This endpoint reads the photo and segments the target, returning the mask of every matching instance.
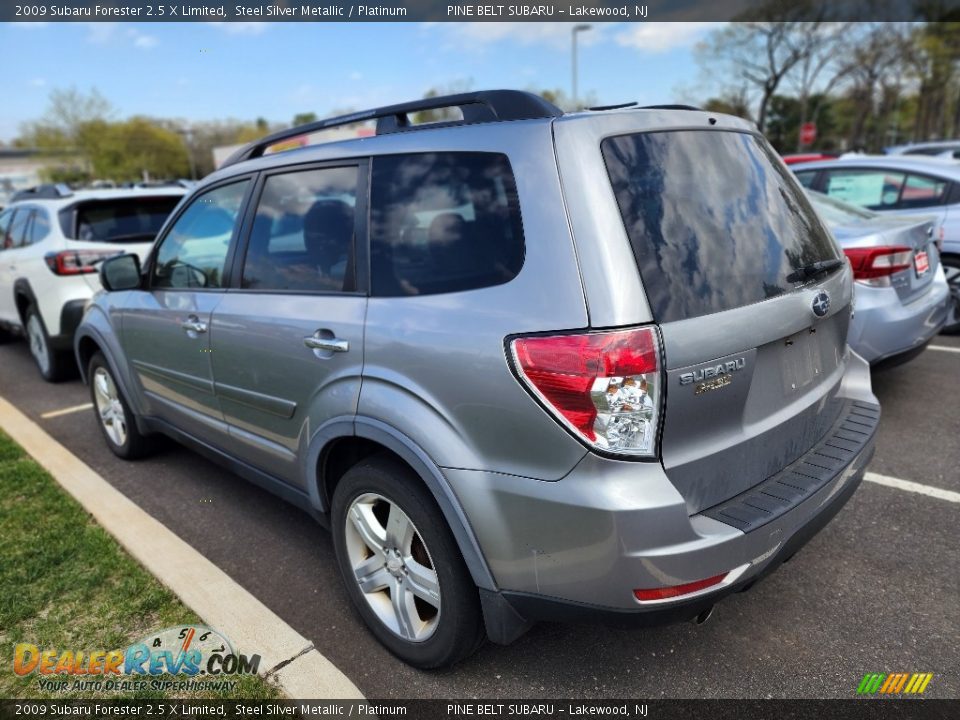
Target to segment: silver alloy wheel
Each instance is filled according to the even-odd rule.
[[[947,328],[960,322],[960,267],[944,264],[943,267],[950,291],[952,302],[951,307],[948,313],[945,325]]]
[[[375,493],[367,493],[355,499],[347,511],[345,525],[345,543],[347,555],[357,583],[370,607],[384,625],[403,639],[414,642],[424,642],[436,631],[441,611],[441,598],[437,572],[424,540],[411,520],[395,502]]]
[[[32,313],[29,317],[27,323],[27,333],[30,351],[41,370],[42,374],[47,374],[50,369],[50,357],[49,350],[40,320],[36,313]]]
[[[118,391],[112,378],[105,368],[99,366],[95,371],[93,379],[94,393],[98,413],[103,427],[108,437],[117,447],[121,447],[125,444],[127,437],[127,423],[123,406],[120,400]]]

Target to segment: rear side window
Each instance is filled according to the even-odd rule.
[[[670,131],[606,138],[601,146],[609,175],[654,316],[661,323],[710,314],[761,301],[790,291],[796,285],[787,278],[798,268],[817,261],[840,257],[838,250],[798,186],[767,143],[751,134],[719,131]]]
[[[105,200],[88,201],[75,206],[75,220],[72,228],[65,228],[69,238],[87,241],[114,243],[133,243],[152,242],[167,218],[180,201],[180,196],[120,198]]]
[[[34,212],[33,222],[30,227],[29,232],[28,244],[31,244],[42,241],[48,234],[50,229],[50,222],[46,211],[37,208]]]
[[[407,296],[457,292],[497,285],[510,281],[518,274],[524,260],[524,243],[515,180],[507,158],[501,154],[464,152],[385,156],[374,158],[371,185],[371,249],[372,293],[379,296]]]
[[[25,209],[18,209],[15,213],[4,239],[4,249],[10,249],[22,247],[25,243],[27,232],[28,221],[33,212]]]
[[[817,174],[816,170],[795,172],[795,176],[802,185],[807,188],[812,188]]]
[[[849,170],[833,170],[829,172],[825,191],[829,196],[848,203],[876,210],[892,209],[897,205],[906,177],[904,173],[879,169],[853,169]]]
[[[318,292],[351,291],[355,289],[354,233],[358,175],[357,166],[319,169],[272,175],[266,180],[252,229],[242,275],[242,287],[247,289]]]
[[[935,178],[918,175],[909,175],[906,180],[901,192],[899,207],[904,208],[920,208],[934,206],[942,204],[947,186],[947,182]]]
[[[0,251],[6,249],[12,245],[12,240],[9,240],[10,245],[8,245],[9,230],[13,219],[14,214],[14,210],[8,210],[0,213]]]

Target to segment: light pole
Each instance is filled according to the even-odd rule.
[[[593,28],[591,24],[578,24],[573,27],[571,31],[572,43],[572,102],[574,111],[578,109],[578,74],[577,39],[578,33],[587,31]]]

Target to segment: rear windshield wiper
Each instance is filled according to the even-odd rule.
[[[836,258],[828,260],[819,261],[797,268],[785,278],[789,282],[800,282],[811,278],[823,273],[830,272],[842,266],[845,261],[841,259]]]

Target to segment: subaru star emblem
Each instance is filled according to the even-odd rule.
[[[820,291],[814,298],[812,302],[812,310],[817,317],[822,317],[826,315],[830,306],[830,298],[828,293],[824,291]]]

